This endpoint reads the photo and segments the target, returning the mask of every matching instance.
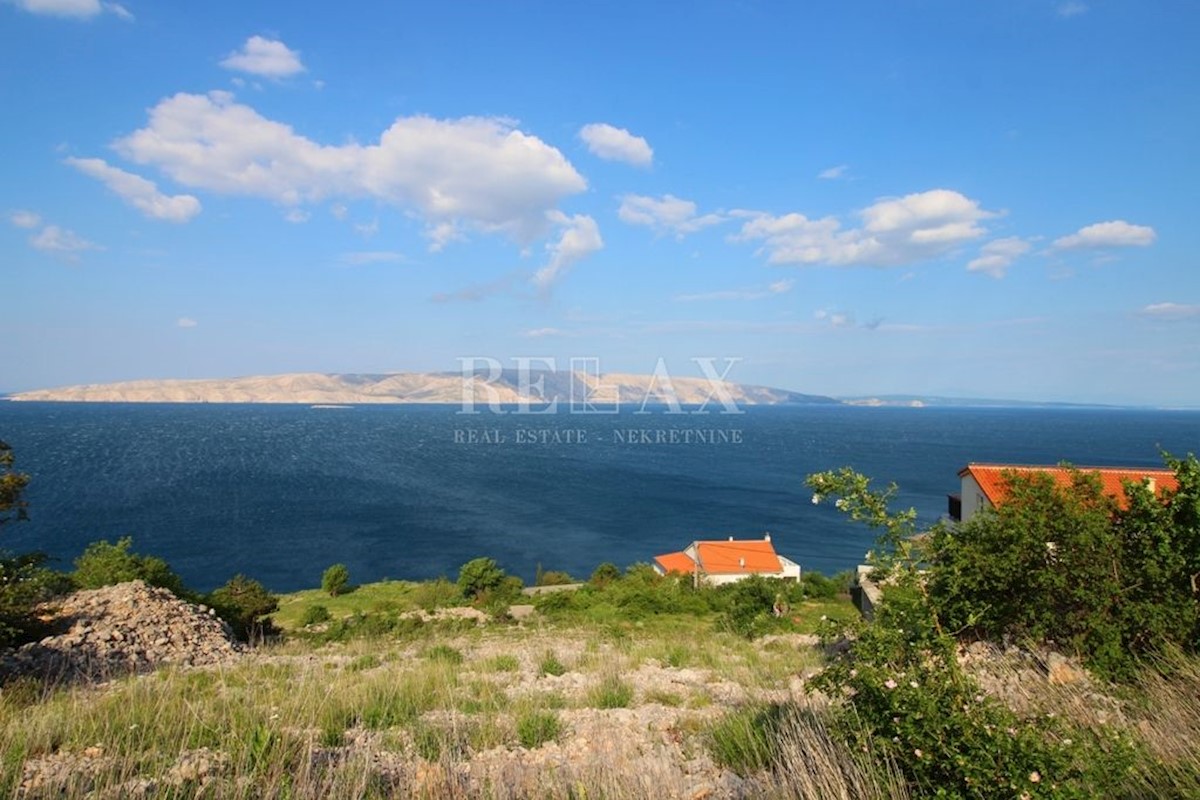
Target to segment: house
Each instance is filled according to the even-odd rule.
[[[1059,486],[1071,485],[1071,470],[1061,466],[1049,466],[970,463],[958,473],[961,480],[961,493],[948,495],[948,513],[952,520],[965,522],[983,508],[996,506],[1003,503],[1008,493],[1005,474],[1040,472],[1049,474]],[[1123,486],[1124,482],[1146,483],[1156,492],[1176,490],[1179,486],[1172,470],[1134,467],[1079,467],[1077,471],[1098,474],[1104,494],[1114,498],[1123,508],[1128,502]]]
[[[721,585],[738,581],[753,575],[799,581],[801,570],[797,563],[777,554],[768,532],[762,539],[736,540],[731,536],[726,540],[713,540],[695,541],[682,551],[655,556],[654,567],[662,576],[673,573],[692,576],[696,583],[703,582],[709,585]]]

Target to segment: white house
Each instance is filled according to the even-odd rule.
[[[682,551],[655,556],[654,568],[662,575],[674,573],[692,576],[695,583],[703,582],[709,585],[721,585],[738,581],[753,575],[799,581],[801,573],[799,564],[775,553],[769,532],[763,539],[749,540],[711,540],[695,541]]]

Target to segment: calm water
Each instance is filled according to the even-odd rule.
[[[356,582],[391,577],[454,576],[462,562],[491,554],[509,571],[531,579],[537,564],[583,576],[602,560],[626,565],[707,537],[772,535],[778,549],[808,568],[830,572],[852,567],[872,544],[873,533],[845,522],[829,504],[813,506],[802,479],[811,472],[847,465],[901,488],[900,500],[931,522],[945,511],[945,495],[958,489],[956,473],[967,461],[1159,465],[1158,447],[1181,453],[1200,450],[1200,412],[995,409],[907,409],[805,406],[748,408],[742,416],[679,417],[660,413],[611,416],[460,416],[456,406],[388,406],[321,410],[301,406],[40,404],[0,403],[0,436],[15,448],[19,469],[30,474],[30,523],[6,526],[0,545],[12,550],[43,549],[67,564],[91,541],[132,534],[136,550],[164,556],[190,584],[206,590],[243,571],[281,592],[318,584],[324,566],[344,561]],[[715,444],[642,442],[668,430],[699,430],[726,440]],[[520,432],[585,441],[517,443]]]

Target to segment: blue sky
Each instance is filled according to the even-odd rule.
[[[745,2],[479,3],[147,3],[140,0],[0,0],[0,141],[6,154],[0,190],[0,277],[5,288],[0,391],[141,378],[196,378],[278,373],[457,370],[459,357],[598,357],[605,371],[650,373],[662,357],[672,373],[699,376],[693,357],[738,357],[729,379],[834,395],[906,393],[1172,405],[1200,405],[1200,231],[1194,222],[1200,196],[1200,8],[1190,3],[1052,1],[820,3]]]

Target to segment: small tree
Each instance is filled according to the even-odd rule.
[[[621,575],[620,569],[614,564],[610,562],[604,562],[597,567],[593,572],[590,578],[590,583],[598,588],[602,588],[615,581],[620,579]]]
[[[334,597],[346,593],[349,587],[349,573],[348,568],[343,564],[339,563],[331,566],[324,571],[321,584],[322,590]]]
[[[470,599],[475,599],[485,592],[498,590],[504,584],[507,576],[494,559],[483,557],[472,560],[462,566],[458,578],[458,585],[464,596]]]
[[[0,439],[0,525],[15,521],[27,520],[27,504],[23,497],[24,490],[30,480],[27,474],[17,472],[13,469],[14,459],[11,446]]]
[[[244,641],[259,641],[274,632],[274,626],[268,616],[278,609],[277,598],[259,582],[238,574],[221,587],[213,591],[207,599],[209,603],[225,621],[229,623],[235,634]]]
[[[190,595],[181,578],[172,571],[168,563],[160,558],[130,552],[132,537],[123,537],[114,544],[106,540],[92,543],[75,562],[74,581],[83,589],[93,589],[134,580],[141,580],[151,585],[168,589],[178,596],[187,599]]]

